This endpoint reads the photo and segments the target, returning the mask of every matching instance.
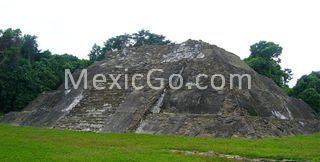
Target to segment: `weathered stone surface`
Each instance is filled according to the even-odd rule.
[[[133,132],[142,133],[173,134],[193,136],[224,137],[257,137],[280,136],[311,133],[320,131],[319,121],[310,107],[301,100],[288,97],[272,80],[258,74],[244,63],[239,57],[216,46],[199,41],[190,40],[181,44],[158,46],[145,46],[137,48],[129,48],[107,54],[107,58],[90,66],[88,70],[88,89],[82,88],[65,90],[63,85],[56,91],[42,94],[21,112],[12,112],[3,117],[2,122],[22,125],[48,127],[85,131],[106,132]],[[97,90],[92,87],[92,79],[95,74],[128,74],[129,78],[136,73],[144,74],[144,79],[138,81],[138,85],[145,85],[144,89],[140,90],[128,89],[108,89],[111,81],[107,76],[107,84],[101,84],[107,87],[103,90]],[[210,78],[201,80],[201,86],[208,85],[208,89],[200,90],[195,87],[195,79],[198,74],[205,74],[209,75],[220,74],[226,76],[226,85],[224,90],[215,90],[210,87]],[[245,86],[241,89],[230,89],[230,74],[250,74],[252,78],[252,86],[250,90]],[[146,76],[149,69],[164,69],[162,73],[154,73],[153,78],[158,77],[165,78],[165,89],[153,90],[146,87]],[[171,74],[182,74],[184,81],[184,87],[178,90],[169,89],[168,79]],[[120,78],[120,84],[124,88],[124,77]],[[79,71],[73,74],[75,78],[79,78]],[[217,86],[222,82],[217,78]],[[157,85],[156,79],[151,82]],[[247,85],[247,79],[242,85]],[[187,86],[192,86],[190,90]],[[174,83],[179,84],[178,80]]]

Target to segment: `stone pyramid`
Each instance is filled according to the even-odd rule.
[[[252,138],[274,136],[281,136],[312,133],[320,130],[320,125],[314,111],[305,103],[301,100],[289,97],[270,79],[257,73],[243,62],[238,56],[216,46],[200,41],[189,40],[180,44],[134,47],[127,48],[120,51],[114,51],[106,54],[106,59],[95,63],[87,68],[88,87],[81,86],[77,89],[65,89],[65,83],[56,91],[44,93],[36,99],[21,112],[11,112],[4,117],[3,122],[21,125],[98,132],[129,132],[159,134],[171,134],[193,136],[224,137],[247,137]],[[113,79],[106,77],[106,82],[99,83],[99,87],[107,87],[99,91],[93,85],[93,77],[97,74],[107,75],[112,74],[126,74],[129,79],[135,74],[141,74],[146,77],[151,69],[163,69],[152,74],[155,78],[163,78],[164,86],[156,90],[148,87],[145,77],[137,81],[138,85],[147,87],[139,90],[130,87],[121,89],[115,88],[109,89]],[[208,88],[204,89],[195,88],[197,74],[205,74],[209,76],[217,74],[225,76],[225,87],[221,89]],[[243,79],[241,89],[238,81],[231,80],[232,73],[242,75],[247,74],[251,76],[250,84],[248,79]],[[210,87],[211,79],[203,77],[199,84]],[[120,87],[126,87],[125,77],[120,77],[119,82]],[[170,89],[169,82],[176,85],[183,85],[180,89]],[[175,77],[170,79],[171,74],[180,74],[183,78],[183,82]],[[81,71],[77,71],[73,75],[75,80],[79,79]],[[160,84],[158,79],[150,79],[153,85]],[[221,86],[224,80],[216,78],[216,84]]]

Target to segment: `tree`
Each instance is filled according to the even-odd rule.
[[[37,56],[40,51],[38,49],[38,45],[36,41],[37,37],[36,36],[28,35],[24,35],[22,39],[22,44],[21,51],[22,57],[27,59],[31,61],[35,61],[35,59],[41,59]]]
[[[4,64],[9,63],[15,65],[17,64],[20,58],[20,49],[22,45],[21,35],[21,31],[18,29],[14,30],[10,28],[4,31],[2,30],[0,30],[0,66]]]
[[[257,72],[270,78],[279,86],[283,88],[288,88],[287,82],[288,83],[292,78],[292,73],[291,69],[283,69],[280,65],[281,61],[280,56],[282,52],[282,47],[272,42],[262,41],[259,42],[254,44],[250,46],[250,49],[251,53],[249,57],[244,60],[247,64]]]
[[[273,43],[275,42],[260,41],[260,42],[254,44],[250,46],[251,55],[249,56],[256,57],[261,57],[267,59],[272,59],[276,61],[278,62],[276,63],[280,63],[282,61],[279,58],[282,52],[282,47],[277,44]]]
[[[299,92],[298,97],[305,101],[307,103],[315,110],[318,112],[320,112],[320,94],[313,88],[310,88],[306,89],[300,93]]]
[[[109,39],[105,42],[103,47],[97,46],[99,45],[94,44],[89,54],[90,62],[99,61],[103,59],[104,59],[106,53],[110,51],[113,51],[120,50],[127,47],[137,47],[145,45],[162,45],[169,44],[172,42],[168,40],[166,40],[165,36],[156,34],[151,32],[147,30],[141,30],[136,33],[130,34],[125,34],[113,37]]]
[[[123,35],[116,36],[109,39],[104,43],[104,47],[102,48],[102,52],[105,53],[109,51],[120,50],[126,47],[132,46],[131,42],[132,38],[131,36],[127,34],[123,34]]]
[[[291,95],[302,99],[312,107],[318,112],[320,112],[320,72],[312,72],[311,74],[302,76],[297,82],[295,86],[293,87]]]
[[[89,60],[95,61],[96,60],[102,60],[99,58],[101,58],[103,53],[101,47],[96,44],[94,44],[89,54]]]
[[[136,47],[137,47],[145,45],[163,45],[172,43],[168,40],[166,40],[165,36],[152,33],[148,30],[141,30],[136,33],[132,34],[132,39],[136,42],[132,45]]]

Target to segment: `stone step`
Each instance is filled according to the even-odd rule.
[[[84,92],[83,95],[84,96],[80,103],[75,106],[70,112],[57,123],[56,127],[63,129],[77,130],[88,131],[94,131],[96,132],[101,130],[104,125],[106,120],[109,116],[115,112],[120,103],[124,100],[125,90],[111,89],[105,88],[107,89],[101,90],[89,89]]]

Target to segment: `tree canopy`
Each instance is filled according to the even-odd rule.
[[[288,88],[287,84],[292,78],[292,73],[291,69],[283,69],[280,65],[281,61],[280,57],[282,52],[282,47],[279,45],[272,42],[262,41],[259,42],[254,44],[250,46],[250,51],[251,53],[249,57],[244,60],[245,62],[257,72],[270,78],[279,86],[284,88]]]
[[[18,111],[23,108],[38,95],[44,91],[47,91],[55,89],[61,84],[64,78],[64,69],[70,69],[73,71],[80,68],[84,68],[89,65],[89,61],[85,60],[81,60],[74,56],[66,54],[62,55],[53,55],[49,50],[44,51],[38,50],[37,38],[36,36],[28,35],[23,35],[19,29],[12,29],[10,28],[5,30],[0,30],[0,112]]]
[[[297,83],[293,88],[291,92],[291,95],[300,98],[310,105],[312,107],[318,112],[320,112],[320,72],[312,72],[311,74],[302,76],[300,79],[298,79]]]
[[[105,42],[103,47],[101,47],[96,44],[94,44],[89,54],[89,58],[91,62],[98,61],[104,59],[105,55],[108,51],[111,51],[120,50],[126,47],[137,47],[145,45],[162,45],[169,44],[172,42],[168,40],[167,41],[165,36],[152,33],[148,30],[141,30],[136,33],[130,34],[125,34],[113,37],[109,39]]]

